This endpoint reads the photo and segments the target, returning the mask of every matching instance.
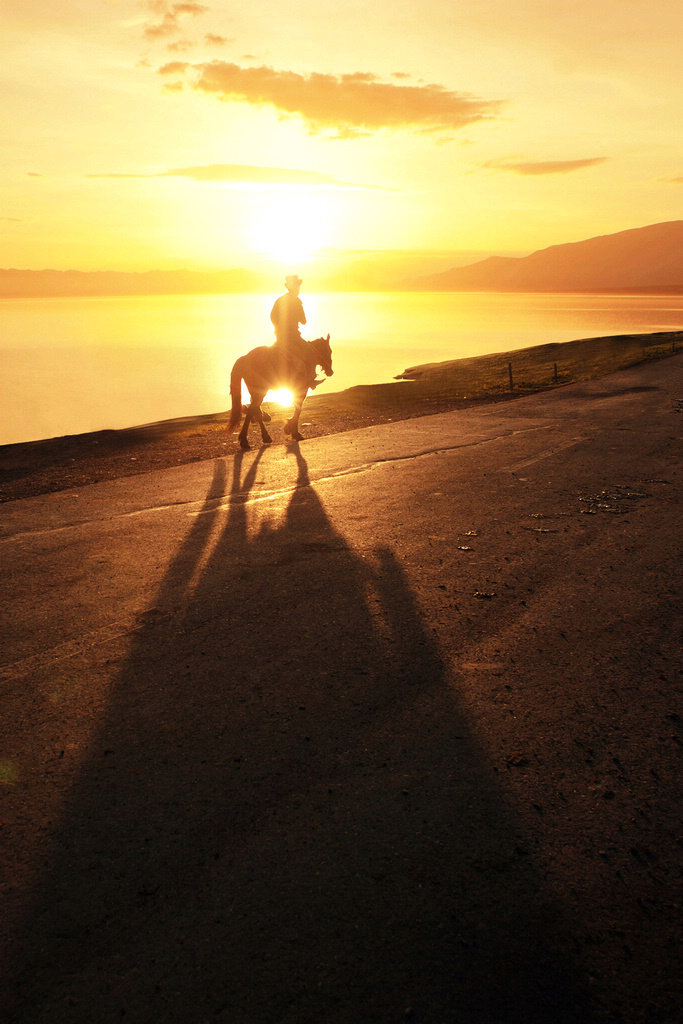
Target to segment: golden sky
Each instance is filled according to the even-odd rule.
[[[683,217],[683,63],[680,56],[683,16],[680,0],[452,0],[255,0],[251,2],[131,0],[2,0],[0,267],[117,270],[262,268],[269,258],[294,271],[316,254],[330,266],[335,255],[404,251],[421,272],[418,250],[448,266],[496,253],[525,254],[538,248]]]

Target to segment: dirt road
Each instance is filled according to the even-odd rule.
[[[355,1024],[360,1021],[489,1024],[681,1021],[679,976],[681,907],[681,476],[683,355],[596,381],[505,404],[376,427],[5,504],[2,517],[1,716],[3,1019],[16,1022],[228,1022],[232,1024]]]

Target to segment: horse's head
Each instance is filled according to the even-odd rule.
[[[331,377],[334,372],[332,368],[332,355],[330,343],[330,337],[329,332],[326,338],[321,337],[314,340],[310,343],[314,351],[317,361],[317,365],[321,366],[326,376]]]

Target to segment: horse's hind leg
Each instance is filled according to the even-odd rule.
[[[255,392],[252,396],[250,404],[247,408],[246,414],[243,426],[239,436],[239,441],[240,445],[243,450],[250,450],[250,445],[247,436],[249,426],[252,421],[258,422],[260,427],[263,443],[268,444],[273,442],[264,426],[260,406],[264,393]]]
[[[247,436],[249,427],[252,417],[250,405],[247,409],[246,414],[238,439],[240,446],[243,450],[250,450],[250,445]]]
[[[264,415],[259,405],[252,413],[252,418],[258,421],[260,427],[263,444],[272,444],[272,439],[267,430],[264,421]]]

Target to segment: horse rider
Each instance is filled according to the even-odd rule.
[[[311,354],[308,344],[300,334],[299,325],[305,325],[307,321],[299,294],[302,281],[297,275],[288,275],[285,279],[286,292],[275,301],[271,311],[270,318],[275,330],[276,339],[273,349],[285,358],[282,361],[282,373],[292,372],[297,376],[304,369],[313,381],[315,377],[315,367],[311,367]],[[311,382],[310,387],[316,386]]]

